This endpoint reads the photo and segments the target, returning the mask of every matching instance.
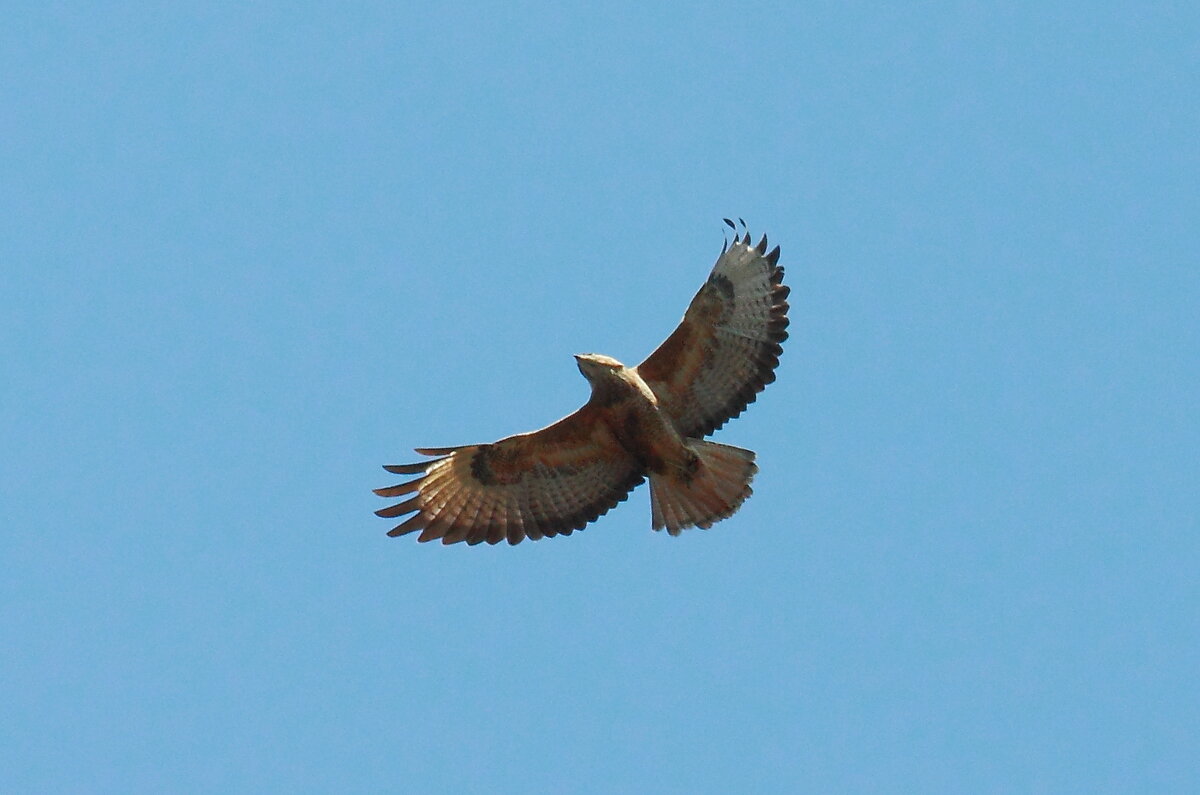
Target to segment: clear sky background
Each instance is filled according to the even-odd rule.
[[[517,4],[28,4],[5,12],[0,51],[0,784],[5,791],[777,791],[1180,791],[1200,779],[1200,320],[1200,14],[1191,3]],[[635,364],[671,330],[722,247],[722,216],[740,216],[781,246],[792,295],[792,331],[775,384],[715,438],[759,451],[756,494],[733,519],[677,538],[651,532],[646,488],[580,534],[510,547],[429,546],[387,537],[372,488],[396,482],[379,465],[413,460],[412,447],[488,441],[552,422],[588,395],[570,354],[596,350]]]

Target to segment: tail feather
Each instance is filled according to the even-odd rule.
[[[666,528],[671,535],[678,535],[686,528],[696,526],[707,529],[715,523],[733,514],[751,493],[750,483],[757,471],[753,451],[727,445],[690,438],[686,443],[699,456],[695,468],[686,472],[651,473],[650,480],[652,519],[654,530]]]

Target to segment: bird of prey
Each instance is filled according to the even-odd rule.
[[[724,246],[709,276],[691,302],[679,326],[644,362],[632,368],[599,353],[575,355],[578,368],[591,385],[591,397],[579,410],[540,430],[511,436],[489,444],[415,449],[428,461],[383,467],[391,473],[417,476],[400,485],[374,490],[380,497],[407,499],[375,512],[386,519],[413,514],[387,533],[395,537],[420,530],[418,541],[510,543],[572,533],[612,509],[648,476],[653,528],[677,535],[690,526],[706,527],[733,514],[751,493],[750,482],[757,469],[752,451],[703,439],[741,412],[774,377],[788,323],[788,287],[783,285],[778,246],[769,251],[765,235],[756,246],[727,219],[735,238]]]

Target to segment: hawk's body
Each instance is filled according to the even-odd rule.
[[[523,539],[571,533],[609,510],[646,478],[650,477],[653,527],[676,535],[689,526],[707,527],[732,514],[751,493],[749,483],[757,469],[752,451],[701,440],[739,412],[772,380],[786,334],[788,288],[783,285],[778,246],[768,254],[766,238],[752,247],[748,234],[723,250],[707,282],[695,296],[682,322],[667,340],[635,369],[608,357],[594,354],[576,356],[579,368],[592,385],[591,399],[579,410],[542,430],[506,438],[494,443],[450,448],[418,448],[416,452],[436,458],[422,463],[384,467],[394,473],[420,475],[407,483],[375,491],[382,497],[414,496],[376,513],[387,518],[415,514],[389,532],[390,536],[421,530],[419,541],[517,543]]]

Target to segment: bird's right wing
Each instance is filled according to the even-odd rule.
[[[441,538],[442,543],[519,543],[525,536],[534,539],[561,534],[569,535],[617,505],[644,479],[643,469],[612,435],[605,423],[597,420],[595,407],[586,405],[574,413],[539,431],[507,437],[494,443],[446,448],[418,448],[416,452],[436,458],[415,464],[384,466],[389,472],[419,476],[397,486],[374,490],[380,497],[414,496],[376,512],[380,517],[393,518],[414,513],[388,533],[393,537],[420,530],[419,542]]]

